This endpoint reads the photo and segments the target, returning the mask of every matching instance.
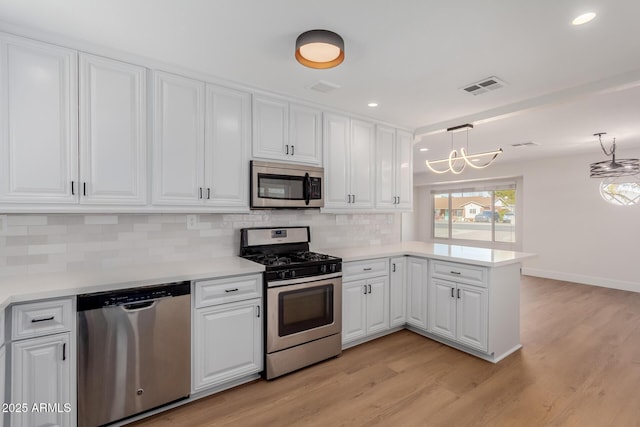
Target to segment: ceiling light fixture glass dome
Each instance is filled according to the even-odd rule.
[[[296,47],[295,56],[297,61],[308,68],[322,69],[332,68],[342,63],[344,59],[344,41],[340,35],[331,31],[318,29],[305,32],[299,35],[296,41]]]

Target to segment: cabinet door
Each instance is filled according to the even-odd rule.
[[[407,132],[398,130],[396,136],[396,152],[395,156],[396,174],[395,183],[396,191],[395,195],[399,197],[396,207],[405,210],[412,210],[413,206],[413,135]]]
[[[77,93],[77,51],[6,35],[0,35],[1,62],[0,75],[0,202],[45,203],[77,203],[78,158]],[[72,192],[72,180],[76,186]]]
[[[325,114],[324,118],[323,147],[324,145],[325,197],[325,208],[344,208],[348,207],[349,174],[348,167],[349,163],[350,129],[350,120],[348,117],[331,114]]]
[[[211,85],[207,85],[206,99],[205,164],[206,199],[207,204],[223,207],[239,207],[248,208],[249,186],[248,182],[249,148],[251,107],[249,94],[234,90]]]
[[[428,284],[427,273],[427,259],[407,257],[407,323],[418,328],[427,330],[427,288]]]
[[[457,284],[458,292],[456,296],[457,302],[457,311],[456,338],[462,344],[487,352],[487,338],[488,306],[487,289],[477,287],[464,284]]]
[[[375,181],[374,177],[375,161],[375,128],[373,124],[367,122],[351,120],[351,129],[350,164],[350,183],[351,193],[353,197],[351,207],[358,208],[373,208],[374,202],[374,191]]]
[[[289,104],[289,136],[290,152],[294,161],[298,162],[307,163],[315,165],[321,165],[322,131],[322,114],[319,110],[306,106],[294,104]]]
[[[366,296],[367,289],[365,280],[357,280],[359,281],[345,282],[343,284],[342,319],[342,344],[364,337],[366,334],[366,318],[367,314],[366,307]]]
[[[146,152],[147,148],[146,131],[146,70],[141,67],[91,55],[80,53],[80,167],[81,203],[98,204],[130,204],[137,205],[146,203]]]
[[[225,304],[201,309],[194,310],[193,387],[194,392],[240,378],[262,370],[262,309],[260,299],[256,299],[234,303]]]
[[[282,100],[258,96],[253,96],[253,157],[282,160],[293,160],[288,139],[288,102]]]
[[[368,293],[366,296],[366,308],[367,314],[366,318],[367,326],[367,334],[372,334],[385,331],[389,329],[389,277],[387,276],[367,280]]]
[[[454,340],[456,339],[456,284],[453,282],[432,278],[429,287],[429,331],[435,334]]]
[[[11,401],[28,404],[29,411],[22,413],[13,413],[11,419],[11,425],[15,427],[24,426],[70,426],[71,411],[65,411],[65,404],[71,404],[70,339],[70,333],[64,333],[41,338],[24,340],[12,343],[11,368]],[[33,405],[43,403],[55,405],[57,410],[31,411]]]
[[[399,257],[390,259],[391,266],[390,277],[390,295],[389,299],[390,309],[390,327],[403,326],[406,322],[406,257]]]
[[[376,133],[376,208],[383,209],[391,209],[395,208],[397,197],[395,182],[396,178],[395,141],[395,129],[379,126],[377,126]]]
[[[153,154],[154,159],[153,204],[202,204],[204,172],[204,109],[205,87],[204,83],[184,77],[162,72],[154,72],[154,131]]]

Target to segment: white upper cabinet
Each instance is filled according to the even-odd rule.
[[[253,157],[283,161],[321,165],[322,141],[322,112],[314,108],[264,96],[254,95],[253,100]]]
[[[206,88],[205,145],[205,182],[207,190],[206,204],[214,206],[229,207],[248,207],[249,187],[248,181],[249,177],[249,145],[251,130],[251,94],[208,84]]]
[[[410,133],[383,126],[378,126],[376,132],[376,209],[411,210],[413,189],[412,174],[412,137]]]
[[[325,208],[345,210],[373,209],[374,187],[375,133],[373,124],[334,114],[325,114],[324,128],[325,174]]]
[[[204,181],[204,129],[205,83],[188,78],[163,72],[154,72],[154,155],[153,204],[163,204],[196,205],[202,203]]]
[[[208,206],[231,209],[246,209],[248,205],[248,147],[250,136],[250,94],[209,84],[184,77],[157,71],[154,75],[155,95],[154,170],[154,204]]]
[[[147,161],[146,114],[146,69],[141,67],[101,57],[80,53],[80,177],[79,189],[81,193],[80,202],[94,204],[146,204]]]
[[[76,51],[12,36],[0,34],[1,63],[0,76],[0,202],[23,203],[78,203],[77,188],[72,192],[72,181],[77,181],[78,172],[77,79],[77,55]]]

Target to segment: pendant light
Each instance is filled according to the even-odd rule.
[[[483,169],[489,166],[503,151],[501,148],[493,151],[474,154],[469,154],[468,150],[469,140],[468,142],[469,130],[474,128],[472,124],[465,124],[446,129],[451,133],[451,151],[448,158],[439,160],[432,161],[426,160],[424,164],[433,172],[439,174],[450,172],[454,174],[460,174],[468,166],[477,169]],[[466,131],[467,148],[462,147],[459,151],[453,148],[453,134],[462,131]],[[445,169],[437,169],[432,166],[442,164],[449,166]],[[479,164],[483,159],[485,163]]]
[[[606,156],[611,156],[611,160],[597,162],[590,165],[590,178],[615,178],[625,176],[631,176],[640,173],[640,161],[637,159],[616,159],[615,152],[616,147],[615,138],[613,138],[611,147],[608,151],[604,146],[602,139],[602,135],[606,135],[606,132],[601,132],[593,135],[598,137],[601,148]]]
[[[344,41],[341,36],[331,31],[318,29],[304,32],[297,37],[295,56],[299,63],[310,68],[321,69],[332,68],[342,63],[344,59]]]

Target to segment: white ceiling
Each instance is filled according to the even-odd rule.
[[[591,135],[601,130],[618,137],[620,152],[627,146],[640,146],[640,55],[640,0],[576,0],[548,1],[502,0],[397,0],[331,0],[317,1],[289,0],[0,0],[0,20],[6,24],[25,26],[183,66],[229,80],[304,99],[417,130],[416,148],[431,147],[427,154],[416,151],[416,173],[424,168],[424,158],[442,157],[450,147],[451,135],[437,131],[470,121],[477,126],[469,134],[472,153],[501,146],[505,151],[501,161],[526,157],[540,157],[583,150],[600,150]],[[303,67],[294,60],[294,42],[299,33],[316,28],[329,29],[344,36],[346,61],[333,70],[314,70]],[[507,83],[507,87],[475,97],[459,88],[494,74]],[[326,95],[306,88],[321,79],[342,87]],[[571,19],[587,10],[599,13],[595,20],[578,28],[571,25]],[[533,148],[511,148],[510,144],[533,140],[541,145]],[[381,104],[375,110],[366,106],[371,100]],[[464,134],[455,134],[457,143]]]

